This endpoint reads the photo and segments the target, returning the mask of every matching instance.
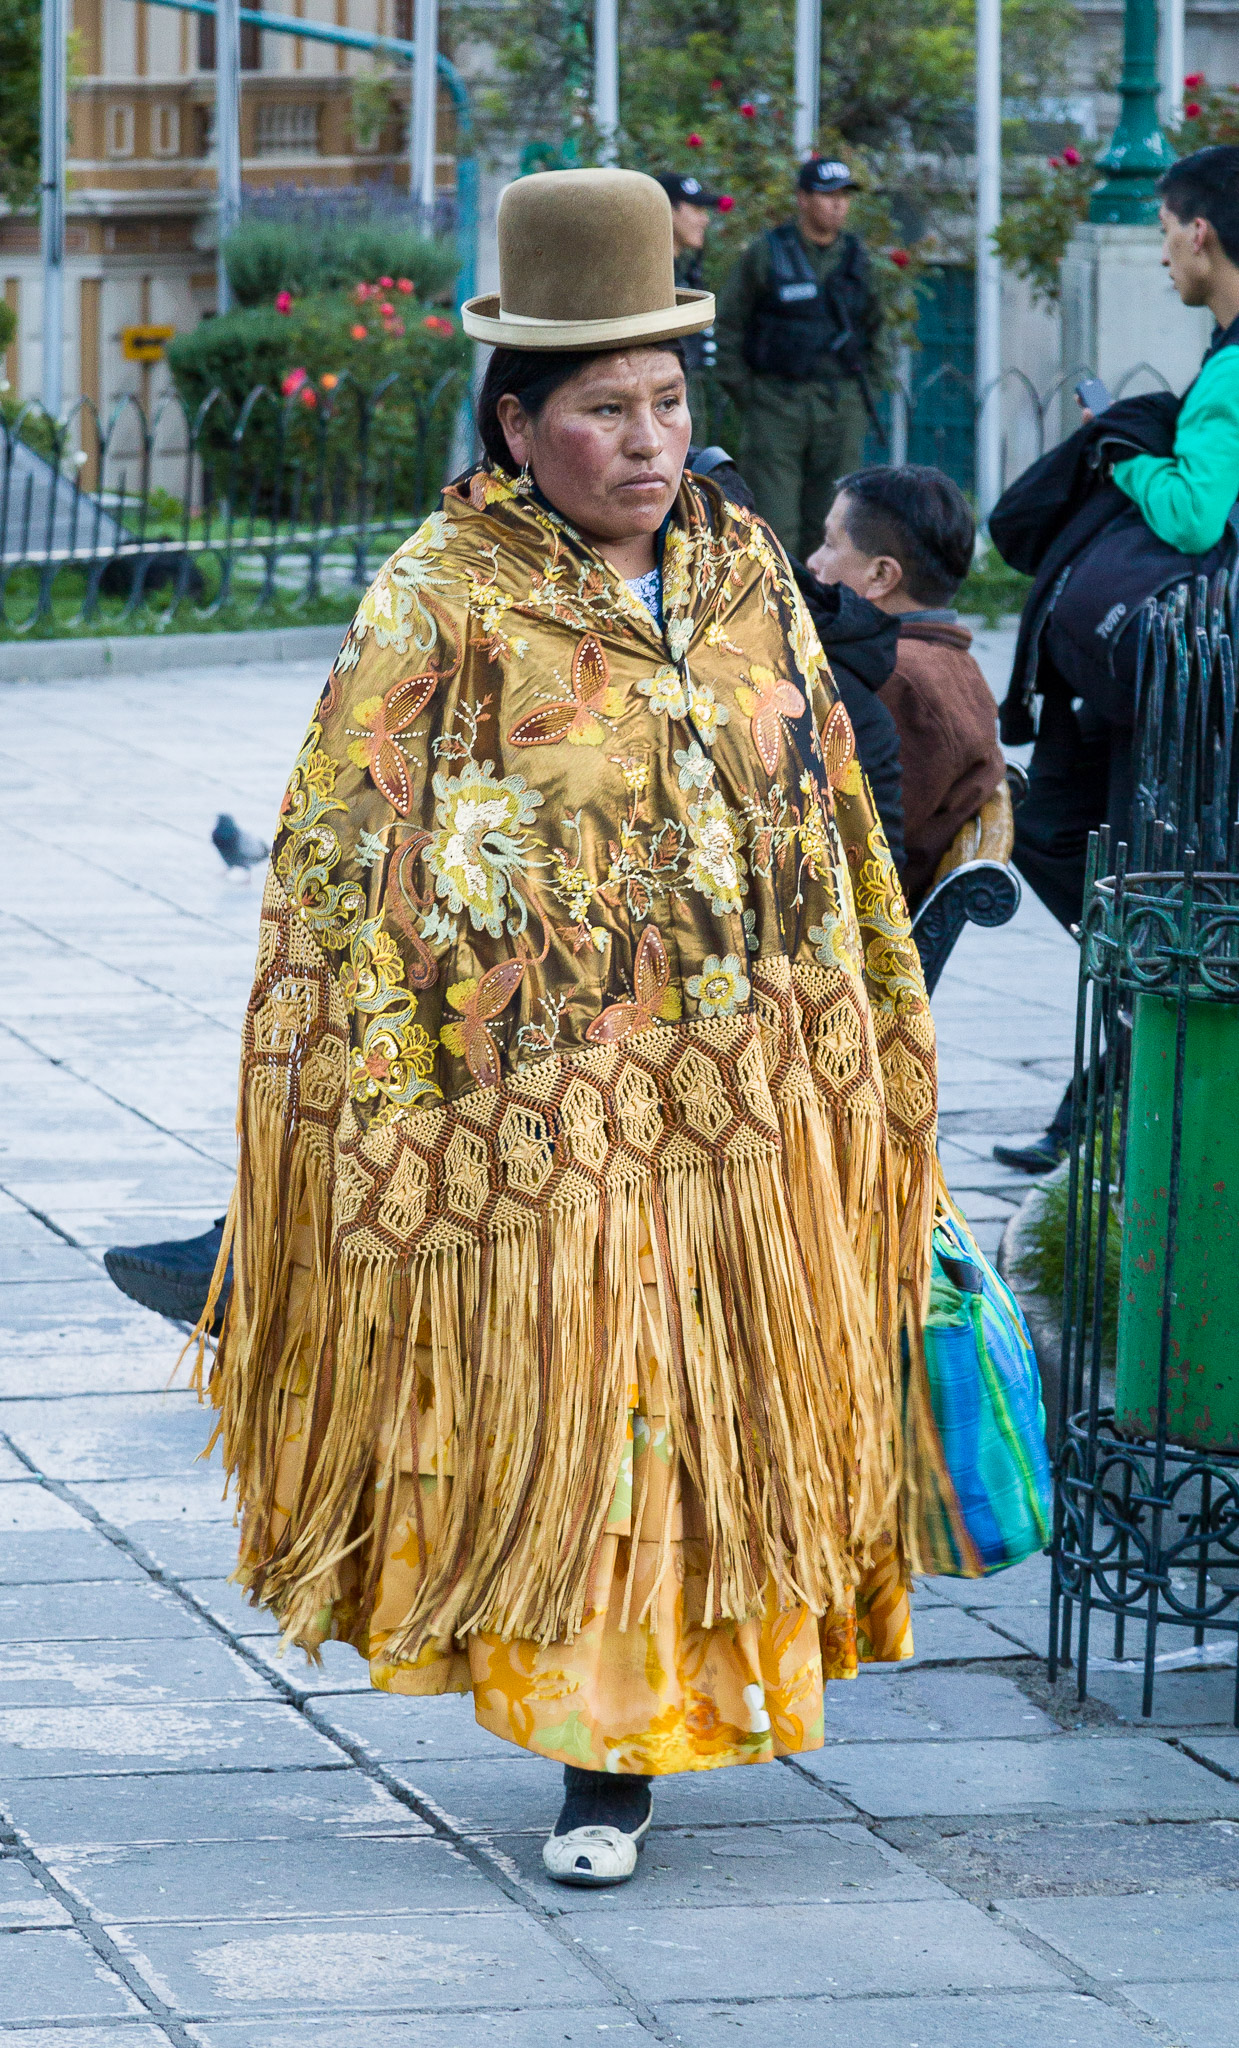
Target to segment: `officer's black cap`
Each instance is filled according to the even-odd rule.
[[[707,192],[696,177],[690,174],[663,173],[658,175],[657,181],[665,191],[672,206],[684,204],[710,209],[718,208],[719,195]]]
[[[798,189],[807,193],[828,193],[859,189],[848,166],[839,160],[811,159],[802,164],[798,177]]]

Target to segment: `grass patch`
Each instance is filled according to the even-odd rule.
[[[354,613],[362,591],[329,592],[310,600],[281,593],[261,604],[256,591],[243,590],[214,611],[203,612],[211,593],[172,605],[169,593],[157,592],[131,609],[125,598],[101,596],[88,617],[80,616],[87,580],[77,572],[57,576],[49,611],[24,631],[13,621],[32,616],[36,608],[34,594],[22,591],[13,577],[7,594],[9,617],[0,627],[0,644],[37,641],[160,636],[168,634],[203,634],[330,624],[347,625]]]
[[[983,560],[975,564],[957,594],[955,605],[962,613],[981,616],[988,627],[997,626],[1005,616],[1018,615],[1032,586],[1033,579],[1007,567],[991,547]]]
[[[1042,1199],[1034,1218],[1024,1230],[1020,1247],[1019,1276],[1024,1287],[1035,1290],[1057,1312],[1063,1296],[1069,1214],[1069,1183],[1066,1171],[1056,1172],[1043,1186]],[[1111,1186],[1107,1226],[1107,1246],[1101,1317],[1102,1366],[1113,1371],[1116,1356],[1122,1223],[1118,1188]],[[1085,1354],[1092,1342],[1093,1280],[1094,1269],[1090,1260],[1089,1295],[1086,1309]],[[1096,1230],[1098,1186],[1095,1182],[1092,1222]]]

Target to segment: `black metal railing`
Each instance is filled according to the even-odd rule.
[[[452,369],[427,388],[398,375],[365,389],[346,375],[282,392],[260,385],[236,408],[215,391],[192,414],[173,392],[147,414],[134,398],[124,398],[105,419],[87,399],[54,421],[34,402],[9,410],[0,424],[0,629],[10,634],[65,631],[136,619],[157,626],[228,614],[263,616],[277,600],[294,612],[334,598],[344,615],[385,557],[433,506],[447,472],[469,460],[474,440],[466,374]]]

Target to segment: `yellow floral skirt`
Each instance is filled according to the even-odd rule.
[[[589,1769],[659,1775],[766,1761],[823,1745],[825,1682],[855,1677],[861,1661],[895,1662],[912,1656],[911,1606],[894,1542],[845,1607],[818,1618],[803,1605],[781,1610],[771,1593],[764,1618],[705,1625],[707,1551],[699,1502],[669,1442],[660,1389],[665,1382],[658,1347],[657,1281],[649,1242],[643,1246],[640,1343],[645,1362],[642,1389],[631,1387],[628,1443],[594,1570],[586,1622],[572,1642],[545,1645],[478,1632],[443,1650],[433,1645],[414,1662],[390,1660],[384,1652],[414,1602],[422,1547],[433,1550],[440,1499],[452,1480],[426,1467],[435,1453],[425,1448],[415,1472],[412,1448],[399,1475],[400,1495],[369,1625],[346,1632],[368,1657],[374,1687],[410,1696],[472,1691],[477,1722],[495,1735],[551,1759]],[[305,1454],[299,1401],[293,1400],[281,1453],[277,1500],[292,1501]],[[423,1447],[435,1444],[433,1417],[423,1405],[418,1438]]]

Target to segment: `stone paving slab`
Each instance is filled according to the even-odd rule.
[[[70,1925],[70,1917],[64,1907],[40,1885],[18,1858],[0,1853],[0,1933]]]
[[[985,1622],[954,1607],[943,1605],[924,1609],[916,1616],[913,1633],[916,1663],[957,1662],[968,1660],[1025,1657],[1026,1651],[1022,1644],[1014,1643],[986,1626]]]
[[[1183,2048],[1229,2048],[1236,2035],[1236,1995],[1232,1982],[1185,1984],[1176,1983],[1165,1987],[1142,1984],[1124,1985],[1128,2001],[1162,2023]]]
[[[6,1498],[0,1496],[0,1587],[46,1586],[57,1583],[88,1582],[119,1580],[149,1584],[144,1573],[128,1556],[73,1515],[69,1517],[76,1527],[14,1532],[3,1521]]]
[[[959,1741],[938,1745],[930,1771],[923,1744],[864,1744],[832,1748],[800,1759],[800,1764],[875,1818],[1023,1813],[1048,1805],[1066,1812],[1128,1813],[1150,1818],[1239,1817],[1239,1785],[1228,1784],[1164,1743],[1136,1735],[1099,1738],[1074,1736],[1020,1743],[1009,1741]]]
[[[975,1989],[1062,1987],[1061,1973],[971,1905],[956,1900],[852,1905],[714,1907],[710,1910],[667,1907],[652,1915],[634,1896],[628,1917],[582,1917],[575,1922],[583,1941],[631,1991],[648,2002],[666,2006],[682,2000],[864,1995]]]
[[[378,2007],[429,2011],[490,2009],[505,2012],[534,2005],[578,2007],[597,1996],[597,1979],[524,1912],[497,1899],[489,1912],[359,1919],[346,1925],[308,1917],[274,1926],[246,1922],[109,1929],[145,1981],[172,2009],[193,2017],[232,2016],[339,2010],[363,2017]]]
[[[854,1683],[829,1687],[824,1725],[827,1743],[917,1738],[996,1737],[1054,1733],[1056,1724],[1029,1700],[1011,1679],[988,1672],[965,1672],[913,1665],[886,1670],[865,1666]]]
[[[222,1468],[214,1463],[195,1465],[177,1477],[74,1481],[73,1493],[113,1526],[126,1529],[148,1522],[219,1524],[227,1530],[232,1544],[232,1561],[235,1565],[236,1538],[233,1526],[234,1504],[224,1497]],[[210,1425],[205,1424],[201,1443],[205,1446]]]
[[[1023,1993],[997,1997],[972,1996],[759,2002],[741,2006],[663,2007],[657,2015],[686,2048],[818,2048],[845,2040],[848,2048],[1152,2048],[1147,2027],[1090,1997],[1070,1994]],[[1217,2048],[1222,2036],[1193,2043],[1191,2048]]]
[[[380,2044],[377,2040],[374,2019],[269,2020],[253,2023],[220,2021],[187,2027],[188,2038],[199,2048],[602,2048],[647,2042],[651,2036],[619,2003],[582,2009],[561,2007],[493,2013],[471,2011],[465,2019],[442,2018],[425,2012],[408,2021],[383,2015]]]
[[[1152,1713],[1147,1721],[1143,1715],[1143,1672],[1093,1671],[1091,1659],[1088,1680],[1088,1695],[1109,1705],[1121,1721],[1140,1726],[1191,1728],[1205,1727],[1233,1721],[1236,1698],[1236,1673],[1233,1658],[1230,1663],[1208,1670],[1170,1670],[1157,1673]]]
[[[745,1902],[772,1906],[948,1898],[947,1888],[859,1826],[788,1823],[759,1828],[654,1829],[642,1853],[639,1889],[569,1889],[553,1884],[541,1863],[541,1838],[530,1835],[494,1836],[491,1841],[505,1864],[511,1865],[545,1909],[560,1915],[603,1914],[632,1920],[636,1906],[647,1912],[667,1906],[734,1905]]]
[[[46,1778],[8,1782],[0,1796],[17,1828],[42,1856],[60,1849],[271,1840],[284,1842],[380,1835],[424,1836],[430,1832],[426,1824],[381,1786],[348,1765],[338,1751],[329,1750],[315,1768],[284,1767],[217,1772]]]
[[[417,1698],[369,1691],[358,1697],[350,1695],[326,1697],[315,1700],[314,1717],[362,1744],[368,1755],[382,1760],[447,1762],[475,1758],[517,1761],[529,1753],[518,1751],[477,1724],[471,1697],[458,1695]]]
[[[236,1770],[300,1765],[306,1767],[336,1761],[341,1753],[316,1734],[292,1708],[276,1704],[200,1706],[188,1703],[163,1705],[115,1705],[9,1709],[0,1712],[0,1785],[21,1778],[89,1774],[97,1772]]]
[[[999,1901],[1000,1910],[1102,1981],[1164,1982],[1239,1981],[1239,1909],[1233,1889],[1214,1893],[1197,1891],[1184,1898],[1171,1895]]]
[[[116,1975],[99,1962],[97,1955],[76,1932],[57,1930],[9,1934],[0,1938],[0,2012],[10,2021],[90,2019],[142,2015],[142,2006]]]
[[[1215,1736],[1203,1736],[1193,1731],[1184,1744],[1192,1753],[1235,1780],[1239,1780],[1239,1734]]]
[[[211,1431],[206,1416],[193,1392],[176,1390],[164,1394],[146,1395],[111,1394],[46,1402],[35,1400],[0,1403],[0,1428],[43,1473],[69,1483],[136,1478],[146,1479],[192,1473]],[[115,1299],[120,1297],[110,1281],[103,1281]]]
[[[1224,1887],[1239,1891],[1239,1822],[1225,1820],[1152,1824],[1094,1816],[1085,1821],[1063,1816],[1005,1825],[913,1822],[887,1824],[883,1834],[922,1868],[966,1896],[976,1898],[1105,1895],[1157,1892],[1212,1892]]]
[[[156,1707],[171,1701],[206,1702],[267,1699],[271,1696],[263,1678],[200,1623],[197,1639],[157,1641],[126,1640],[102,1649],[98,1642],[19,1642],[0,1645],[0,1707],[58,1707],[81,1702],[99,1706],[150,1704]]]
[[[337,1694],[353,1691],[367,1695],[371,1691],[368,1665],[356,1649],[347,1643],[328,1641],[321,1645],[321,1664],[317,1666],[294,1644],[281,1652],[270,1631],[263,1630],[252,1635],[248,1633],[240,1637],[251,1654],[261,1659],[263,1665],[284,1684],[291,1688],[299,1700],[311,1700],[321,1694]]]
[[[140,2025],[119,2028],[66,2026],[21,2028],[3,2033],[4,2048],[171,2048],[171,2037],[160,2028]]]
[[[86,1252],[52,1237],[51,1241],[17,1243],[0,1241],[0,1287],[16,1283],[26,1283],[42,1287],[59,1286],[97,1279],[98,1267]]]
[[[311,1915],[325,1919],[377,1918],[390,1914],[492,1910],[498,1903],[493,1885],[460,1851],[425,1835],[338,1835],[300,1838],[292,1855],[287,1841],[207,1843],[49,1851],[45,1859],[51,1874],[101,1921],[115,1923],[301,1920]]]
[[[233,1522],[231,1504],[218,1501],[219,1486],[213,1482],[209,1491],[199,1488],[197,1498],[205,1508],[223,1510],[179,1519],[153,1520],[140,1516],[124,1524],[128,1539],[165,1571],[193,1583],[208,1578],[226,1583],[237,1563],[238,1531]]]
[[[36,1594],[22,1586],[0,1589],[0,1643],[62,1642],[166,1640],[202,1636],[207,1626],[176,1595],[143,1579],[123,1578],[115,1581],[100,1579],[41,1586]],[[112,1545],[111,1554],[98,1561],[106,1566],[119,1554]],[[0,1688],[3,1684],[3,1669],[0,1665]]]
[[[77,1510],[34,1480],[26,1483],[12,1482],[0,1487],[0,1535],[4,1540],[0,1548],[0,1561],[5,1556],[11,1532],[19,1534],[69,1531],[85,1533],[89,1526]]]
[[[279,1637],[280,1629],[277,1619],[267,1610],[251,1605],[241,1587],[224,1577],[204,1577],[182,1578],[183,1587],[205,1606],[219,1623],[239,1638],[243,1637],[250,1641],[251,1648],[257,1648],[254,1637]],[[217,1555],[223,1558],[229,1571],[234,1567],[236,1556],[236,1532],[229,1527],[227,1531],[227,1543],[220,1545]]]
[[[482,1759],[465,1763],[392,1763],[386,1767],[394,1779],[425,1795],[466,1833],[505,1834],[529,1830],[546,1835],[562,1803],[562,1767],[527,1755],[515,1761]],[[851,1819],[849,1811],[814,1782],[775,1763],[663,1777],[656,1789],[655,1827],[687,1827],[803,1820]]]

